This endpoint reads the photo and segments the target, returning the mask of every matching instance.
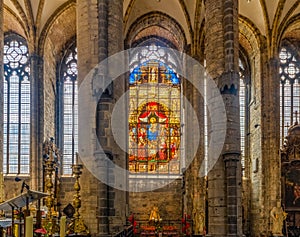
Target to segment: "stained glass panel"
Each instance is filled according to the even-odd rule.
[[[30,85],[29,76],[28,53],[28,49],[24,39],[16,35],[13,34],[5,38],[4,47],[4,123],[3,156],[3,169],[5,173],[24,174],[29,174],[30,150]]]
[[[72,47],[68,49],[68,52],[63,60],[62,81],[63,79],[63,143],[63,153],[62,170],[64,175],[72,175],[72,170],[71,166],[76,163],[76,153],[78,150],[78,102],[77,96],[78,92],[77,85],[77,50],[74,44]]]
[[[131,64],[134,66],[130,73],[129,80],[130,91],[129,106],[129,171],[133,173],[172,174],[179,174],[180,168],[180,117],[181,113],[180,108],[180,90],[181,86],[179,77],[169,64],[166,63],[165,57],[167,53],[161,47],[154,45],[150,45],[140,52],[137,58],[135,55],[133,59],[139,58],[141,63],[135,62]]]
[[[300,108],[300,86],[299,82],[300,74],[300,67],[299,62],[296,58],[296,54],[290,49],[286,47],[282,47],[279,54],[280,64],[279,70],[280,80],[280,107],[281,117],[280,121],[281,129],[281,145],[283,142],[284,138],[287,134],[288,128],[296,122],[296,116],[296,111],[299,112]]]

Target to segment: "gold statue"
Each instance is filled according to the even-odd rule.
[[[155,221],[153,222],[161,221],[161,220],[160,216],[158,212],[158,208],[157,206],[153,206],[153,207],[150,214],[149,221]]]
[[[149,80],[150,78],[149,82],[157,82],[158,74],[158,68],[155,66],[154,65],[151,69],[150,67]]]
[[[203,212],[198,209],[194,208],[193,211],[194,230],[196,234],[200,234],[203,235],[205,227],[204,228],[205,220],[205,216]]]
[[[287,216],[287,213],[283,211],[282,207],[281,206],[281,202],[277,202],[277,206],[272,208],[271,213],[270,211],[270,216],[272,219],[272,235],[275,236],[283,236],[282,232],[283,224],[283,223]]]

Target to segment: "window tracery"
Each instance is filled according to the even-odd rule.
[[[134,173],[173,174],[179,174],[180,168],[180,127],[181,113],[180,106],[181,102],[180,98],[181,86],[179,77],[176,72],[176,60],[160,46],[152,44],[143,48],[143,50],[139,51],[132,57],[131,64],[131,69],[129,79],[129,88],[130,92],[129,105],[129,172]]]
[[[28,57],[28,48],[25,39],[15,34],[5,37],[4,44],[4,86],[4,118],[3,129],[4,133],[3,144],[3,167],[4,173],[21,174],[28,174],[30,170],[29,166],[30,158],[30,92],[31,94],[29,77],[30,71]]]
[[[76,153],[78,150],[78,98],[77,77],[78,73],[77,64],[77,48],[74,42],[66,51],[65,57],[63,58],[61,66],[61,88],[63,91],[61,95],[63,99],[62,106],[63,113],[62,124],[60,133],[62,137],[63,156],[62,161],[62,174],[67,175],[72,174],[72,170],[71,166],[76,163]]]
[[[287,134],[288,129],[295,121],[296,123],[295,112],[300,110],[300,86],[299,81],[300,75],[299,62],[297,54],[289,48],[285,46],[281,48],[279,55],[280,65],[279,64],[280,86],[280,110],[281,114],[280,118],[281,132],[281,144],[283,144],[283,139]]]

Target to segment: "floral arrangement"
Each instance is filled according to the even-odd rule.
[[[136,234],[138,233],[137,222],[135,219],[133,214],[131,214],[128,219],[128,220],[131,224],[133,227],[133,233]]]
[[[174,226],[163,226],[163,231],[175,231],[178,229]]]
[[[184,215],[182,219],[182,224],[183,224],[182,228],[182,232],[184,236],[191,236],[191,232],[190,227],[191,226],[188,220],[190,219],[190,215],[184,214]]]
[[[145,231],[149,231],[149,232],[157,230],[156,229],[156,227],[154,226],[142,226],[141,228]]]

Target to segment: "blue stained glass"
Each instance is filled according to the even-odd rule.
[[[181,113],[180,109],[181,87],[179,76],[176,72],[177,64],[176,65],[169,60],[173,57],[162,48],[153,44],[146,47],[136,55],[133,55],[129,78],[130,91],[129,106],[129,139],[128,137],[129,172],[137,174],[143,173],[162,174],[179,174],[181,164],[180,135],[181,134],[180,127]]]
[[[130,73],[129,80],[129,84],[134,84],[138,82],[142,77],[143,72],[144,68],[145,68],[149,67],[149,64],[158,64],[159,66],[159,72],[156,73],[158,74],[157,76],[161,78],[165,78],[173,84],[175,85],[179,85],[180,83],[179,77],[178,77],[176,72],[170,67],[164,63],[161,62],[157,60],[150,60],[152,61],[148,61],[141,64],[137,67],[133,69],[134,70]]]

